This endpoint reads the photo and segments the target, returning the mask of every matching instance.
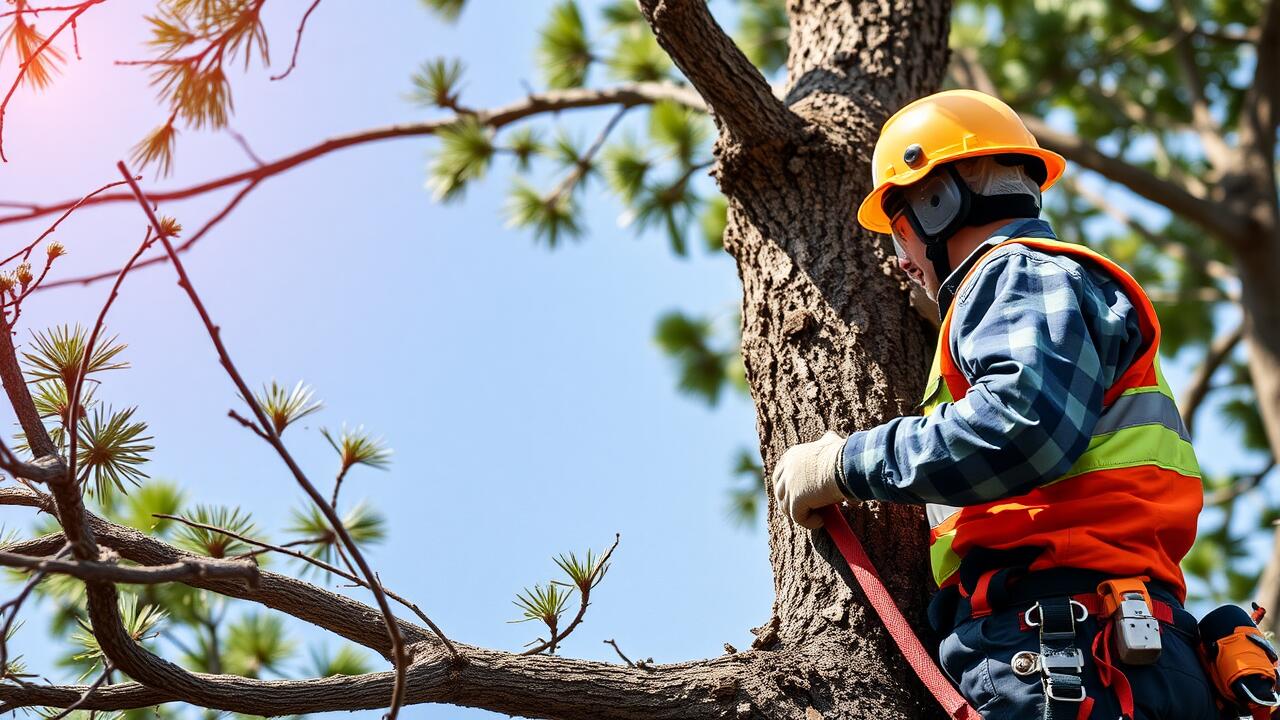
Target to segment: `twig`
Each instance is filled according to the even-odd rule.
[[[1193,432],[1195,414],[1211,389],[1210,383],[1213,375],[1243,339],[1244,327],[1242,322],[1234,330],[1215,339],[1206,351],[1205,357],[1188,384],[1180,405],[1183,422],[1189,434]]]
[[[0,261],[0,267],[14,260],[20,258],[27,259],[35,248],[42,241],[54,232],[63,221],[79,208],[89,203],[93,198],[110,189],[127,184],[122,181],[115,181],[104,185],[93,191],[67,207],[57,220],[34,240],[19,251],[7,257]]]
[[[7,613],[3,626],[0,630],[0,677],[6,676],[8,667],[8,653],[7,640],[12,631],[14,622],[22,605],[35,588],[44,578],[48,574],[46,570],[40,569],[27,582],[17,596],[0,607],[0,614]],[[53,555],[53,559],[59,559],[70,551],[70,543],[64,543],[61,549]]]
[[[257,155],[249,144],[247,140],[242,134],[231,128],[227,128],[227,131],[240,146],[245,153],[255,165],[261,167],[266,163]]]
[[[580,603],[579,610],[569,625],[559,632],[552,628],[551,638],[530,649],[519,654],[523,655],[532,655],[540,653],[549,648],[552,649],[570,634],[582,622],[589,603],[590,592],[597,578],[605,567],[609,558],[620,542],[620,534],[616,534],[614,542],[598,561],[596,567],[583,585],[579,587]]]
[[[631,107],[623,104],[609,120],[591,145],[577,161],[573,169],[544,200],[546,206],[552,206],[560,201],[565,194],[571,192],[578,183],[585,177],[591,166],[592,161],[616,126]]]
[[[187,580],[195,577],[244,579],[252,585],[258,582],[258,566],[252,562],[192,558],[181,562],[154,566],[123,566],[108,562],[78,560],[68,561],[28,556],[0,550],[0,566],[34,570],[44,573],[50,572],[75,577],[81,580],[135,584],[156,584]]]
[[[126,276],[140,257],[155,242],[152,229],[148,228],[140,245],[120,271],[98,315],[78,366],[74,383],[70,393],[68,416],[65,431],[69,440],[69,450],[67,462],[67,482],[72,483],[76,482],[77,455],[80,408],[83,386],[94,351],[97,340],[104,326],[106,316],[117,297],[121,286]]]
[[[668,82],[629,83],[602,89],[576,89],[537,93],[505,106],[477,112],[475,117],[490,128],[499,129],[532,116],[572,109],[599,107],[622,104],[637,105],[669,100],[699,111],[705,111],[706,107],[696,92],[686,86]],[[185,199],[244,182],[260,181],[341,149],[391,139],[434,135],[439,129],[457,123],[458,116],[436,120],[377,128],[333,138],[263,165],[183,188],[151,194],[150,198],[156,202]],[[0,216],[0,225],[25,221],[66,210],[74,202],[61,202],[48,205],[21,204],[28,212]],[[132,201],[134,196],[126,191],[93,198],[87,205]]]
[[[1276,465],[1276,460],[1272,457],[1259,472],[1237,477],[1231,485],[1217,490],[1205,497],[1204,502],[1205,506],[1213,506],[1222,505],[1231,501],[1243,494],[1257,488],[1264,478]]]
[[[618,645],[614,639],[603,640],[603,643],[611,645],[622,660],[629,666],[636,667],[636,664],[629,659],[620,649]]]
[[[395,681],[387,720],[395,720],[403,700],[408,659],[405,653],[404,643],[385,594],[377,583],[374,574],[337,514],[306,476],[287,450],[262,410],[256,403],[249,403],[260,425],[268,434],[269,441],[292,473],[298,483],[326,517],[349,551],[369,583],[387,627],[392,646]],[[252,393],[240,374],[221,340],[219,329],[213,322],[189,278],[181,261],[147,198],[122,161],[116,164],[166,250],[179,278],[179,284],[185,291],[199,315],[221,359],[221,363],[243,398],[252,398]]]
[[[49,717],[48,720],[61,720],[67,717],[86,702],[94,692],[98,690],[109,678],[114,669],[111,663],[104,661],[103,671],[98,679],[85,690],[80,699],[76,701],[57,714]]]
[[[328,542],[329,538],[308,539],[277,545],[245,536],[225,528],[198,522],[184,517],[160,513],[153,513],[153,517],[173,520],[190,526],[226,535],[245,543],[260,548],[260,550],[241,554],[236,557],[248,557],[267,552],[277,552],[303,561],[367,589],[368,583],[356,574],[345,571],[329,563],[296,550],[291,549],[290,545],[309,543]],[[460,661],[465,661],[452,643],[429,617],[415,604],[383,586],[383,590],[387,595],[415,613],[424,622],[449,650],[454,658]]]
[[[194,234],[176,248],[178,253],[183,253],[189,250],[215,226],[228,216],[259,182],[255,180],[246,184],[231,200],[226,206],[212,217]],[[85,286],[97,281],[117,276],[120,270],[118,269],[92,275],[57,280],[43,285],[39,289],[46,290],[71,285]],[[153,265],[166,263],[170,260],[167,255],[163,254],[135,263],[134,270]]]
[[[49,35],[45,39],[25,60],[21,62],[19,72],[0,105],[0,161],[7,162],[8,160],[3,149],[3,139],[4,119],[8,104],[22,81],[28,70],[38,57],[63,30],[74,24],[78,17],[91,7],[106,0],[85,0]]]
[[[289,66],[284,72],[279,75],[270,77],[270,81],[277,81],[285,78],[292,72],[296,65],[300,47],[306,24],[310,16],[319,4],[321,0],[314,0],[302,17],[297,30],[296,38]]]
[[[269,441],[269,437],[252,421],[245,418],[234,410],[229,410],[227,415],[239,423],[252,431],[261,438]]]

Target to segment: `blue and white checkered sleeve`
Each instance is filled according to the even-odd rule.
[[[1019,247],[988,260],[956,300],[951,337],[953,356],[972,387],[962,400],[939,405],[928,417],[906,416],[848,437],[838,475],[844,491],[853,498],[913,503],[977,504],[1025,493],[1064,474],[1085,449],[1101,411],[1105,377],[1114,377],[1114,367],[1102,369],[1102,358],[1117,358],[1113,346],[1126,342],[1126,337],[1091,333],[1085,314],[1107,306],[1076,263]]]

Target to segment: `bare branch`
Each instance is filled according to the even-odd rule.
[[[314,0],[305,12],[302,17],[296,32],[296,38],[289,66],[283,73],[270,77],[270,81],[277,81],[283,79],[289,75],[296,66],[299,51],[306,24],[310,16],[320,3],[321,0]]]
[[[1212,117],[1205,95],[1205,85],[1203,75],[1195,57],[1192,39],[1198,32],[1199,25],[1187,7],[1184,0],[1173,0],[1172,5],[1177,18],[1179,37],[1175,47],[1184,87],[1187,91],[1192,114],[1192,123],[1204,147],[1206,156],[1213,167],[1222,170],[1230,163],[1232,151],[1223,138],[1221,129]]]
[[[567,110],[615,105],[640,105],[669,100],[699,111],[706,111],[705,102],[690,88],[673,82],[625,84],[605,89],[575,89],[532,94],[519,102],[470,115],[489,127],[497,129],[534,116]],[[263,165],[183,188],[149,194],[151,200],[157,202],[187,199],[241,183],[262,181],[315,159],[345,148],[391,139],[429,136],[459,120],[456,115],[444,119],[389,126],[336,137]],[[0,216],[0,225],[25,221],[66,210],[76,203],[69,201],[45,205],[33,205],[25,203],[7,203],[27,208],[26,212]],[[133,201],[133,195],[127,191],[98,195],[81,203],[87,205]]]
[[[257,185],[258,181],[254,180],[245,184],[220,211],[213,216],[196,232],[174,249],[181,254],[189,250],[213,228],[229,215],[238,205]],[[44,290],[71,285],[88,285],[97,281],[118,276],[123,268],[86,276],[69,278],[41,284],[38,289]],[[134,263],[133,269],[168,263],[169,259],[166,253]]]
[[[804,122],[786,107],[757,69],[718,24],[703,0],[640,0],[640,7],[658,42],[706,101],[714,118],[723,130],[745,145],[774,144],[795,138]]]
[[[1119,223],[1126,226],[1150,245],[1161,248],[1164,252],[1180,262],[1191,263],[1202,269],[1211,277],[1220,281],[1232,283],[1238,282],[1238,277],[1231,267],[1220,261],[1207,257],[1191,246],[1174,241],[1164,235],[1155,233],[1124,210],[1116,202],[1110,202],[1074,179],[1064,179],[1068,187],[1098,209]]]
[[[1194,195],[1184,187],[1169,179],[1160,178],[1122,159],[1104,153],[1091,143],[1077,135],[1052,128],[1039,117],[1022,115],[1024,122],[1043,146],[1061,154],[1085,168],[1097,172],[1108,179],[1124,186],[1141,197],[1164,206],[1225,241],[1234,244],[1243,236],[1243,225],[1239,218],[1221,208],[1219,204]]]
[[[1193,431],[1195,415],[1211,388],[1210,382],[1213,375],[1241,341],[1244,333],[1244,326],[1242,322],[1234,330],[1215,339],[1207,350],[1205,357],[1189,382],[1180,404],[1183,422],[1189,433]]]
[[[113,562],[91,561],[66,561],[29,556],[0,550],[0,566],[67,575],[88,581],[113,582],[136,584],[157,584],[185,580],[196,577],[223,578],[238,578],[255,585],[258,578],[258,566],[252,562],[193,558],[166,565],[143,567],[117,565]]]

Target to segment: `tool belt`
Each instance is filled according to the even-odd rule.
[[[1280,704],[1280,693],[1276,692],[1280,676],[1277,670],[1277,653],[1261,633],[1256,624],[1265,612],[1255,604],[1255,612],[1252,616],[1239,607],[1232,605],[1221,606],[1208,614],[1199,623],[1201,642],[1200,649],[1202,662],[1217,691],[1220,705],[1238,714],[1247,714],[1256,720],[1269,719]]]
[[[930,616],[936,630],[947,633],[964,620],[984,617],[1000,611],[1017,610],[1022,631],[1039,633],[1040,653],[1020,652],[1011,659],[1014,672],[1022,676],[1040,674],[1045,696],[1044,720],[1063,720],[1089,717],[1094,701],[1086,695],[1083,678],[1085,656],[1078,644],[1079,624],[1097,617],[1100,629],[1092,639],[1090,650],[1101,683],[1115,693],[1123,718],[1134,717],[1134,695],[1115,654],[1120,653],[1129,665],[1154,662],[1160,651],[1161,624],[1175,628],[1195,639],[1198,627],[1188,615],[1175,613],[1173,604],[1151,596],[1150,591],[1175,599],[1171,588],[1142,578],[1118,579],[1098,572],[1064,568],[1029,573],[1023,568],[1006,568],[982,573],[971,584],[948,587],[930,605]]]

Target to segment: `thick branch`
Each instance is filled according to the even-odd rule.
[[[672,83],[633,83],[602,89],[575,89],[534,94],[516,103],[474,114],[477,119],[492,128],[499,128],[533,116],[566,110],[614,105],[640,105],[667,99],[704,112],[706,107],[701,98],[690,88]],[[168,191],[148,193],[149,199],[156,202],[186,199],[242,183],[260,181],[341,149],[396,138],[428,136],[457,121],[458,115],[438,120],[389,126],[336,137],[268,163],[191,186]],[[64,211],[79,201],[68,201],[47,205],[8,203],[23,208],[27,211],[0,217],[0,225],[23,221]],[[131,192],[102,193],[84,201],[84,206],[135,200]]]
[[[1236,243],[1243,236],[1244,228],[1239,219],[1216,203],[1196,196],[1171,180],[1160,178],[1119,158],[1103,153],[1093,144],[1077,135],[1055,129],[1037,117],[1023,114],[1023,120],[1043,146],[1061,154],[1085,168],[1097,172],[1111,181],[1119,183],[1141,197],[1164,206],[1227,242]]]
[[[713,18],[705,0],[640,0],[640,7],[658,42],[706,101],[718,125],[737,141],[747,145],[783,142],[796,137],[803,124],[774,94],[768,82]]]
[[[416,646],[417,660],[410,668],[407,703],[441,702],[525,717],[570,720],[655,720],[669,718],[718,720],[733,716],[740,686],[770,677],[774,662],[786,661],[782,653],[749,652],[702,661],[642,668],[544,655],[520,656],[480,649],[467,650],[473,662],[461,672],[450,664],[447,654]],[[394,681],[390,672],[297,681],[263,680],[225,676],[200,676],[238,687],[243,695],[226,703],[223,709],[268,716],[342,710],[358,710],[382,707]],[[132,683],[104,686],[86,698],[80,708],[101,710],[135,708],[181,698]],[[20,686],[0,684],[0,701],[8,708],[31,705],[65,707],[84,698],[86,686]]]

